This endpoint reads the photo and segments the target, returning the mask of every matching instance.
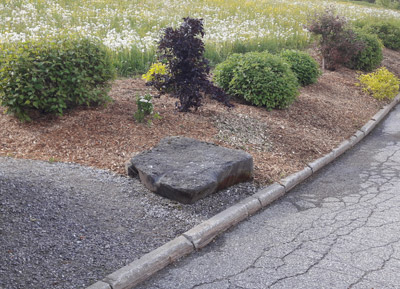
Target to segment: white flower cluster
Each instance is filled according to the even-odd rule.
[[[135,48],[142,52],[154,48],[163,28],[169,26],[177,26],[181,21],[182,17],[190,16],[204,19],[206,35],[205,42],[218,44],[223,43],[244,42],[254,39],[287,39],[296,35],[307,39],[308,33],[303,28],[309,14],[314,10],[334,4],[340,13],[352,19],[368,16],[387,18],[400,18],[400,12],[387,9],[379,9],[353,5],[332,1],[310,0],[297,1],[283,0],[236,0],[226,1],[204,0],[145,0],[141,1],[123,0],[86,0],[76,1],[54,0],[43,1],[31,0],[21,0],[17,1],[3,1],[0,5],[0,42],[12,42],[49,37],[64,33],[76,32],[84,36],[99,39],[108,47],[115,51]]]
[[[152,101],[151,98],[149,99],[150,98],[146,98],[146,96],[139,96],[139,97],[138,101],[144,103],[150,103],[151,105]]]

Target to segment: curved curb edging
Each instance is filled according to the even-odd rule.
[[[400,102],[400,92],[392,102],[377,112],[363,127],[356,131],[354,135],[340,144],[328,154],[307,164],[304,169],[286,177],[278,182],[260,189],[258,192],[221,212],[160,247],[144,255],[140,258],[112,273],[103,279],[86,288],[87,289],[131,289],[147,279],[155,273],[162,269],[176,260],[204,247],[222,233],[248,217],[254,214],[284,195],[293,188],[336,159],[359,142],[375,128],[393,108],[396,105]]]

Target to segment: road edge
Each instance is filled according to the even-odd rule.
[[[381,109],[362,127],[358,130],[348,139],[344,141],[337,147],[324,156],[308,163],[304,169],[286,177],[278,182],[262,188],[252,195],[237,203],[198,225],[158,248],[144,255],[138,259],[108,275],[103,279],[86,288],[87,289],[129,289],[133,288],[178,259],[186,256],[193,252],[206,246],[219,235],[272,203],[287,193],[292,189],[338,158],[344,153],[353,147],[368,135],[387,115],[400,101],[400,92],[392,102]]]

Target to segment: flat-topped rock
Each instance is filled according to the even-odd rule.
[[[134,177],[138,176],[143,184],[150,190],[162,196],[184,203],[192,203],[199,199],[211,194],[219,190],[240,182],[246,181],[251,179],[253,174],[253,160],[251,155],[243,151],[220,147],[214,144],[199,141],[194,139],[182,137],[168,137],[161,140],[159,145],[148,151],[143,152],[133,157],[127,167],[128,175]]]

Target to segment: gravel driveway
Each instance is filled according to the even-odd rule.
[[[0,157],[0,288],[84,288],[146,253],[158,247],[194,226],[256,191],[256,186],[251,183],[243,183],[220,192],[200,201],[193,205],[183,205],[160,197],[150,192],[141,185],[139,181],[105,171],[72,164],[25,160]]]

